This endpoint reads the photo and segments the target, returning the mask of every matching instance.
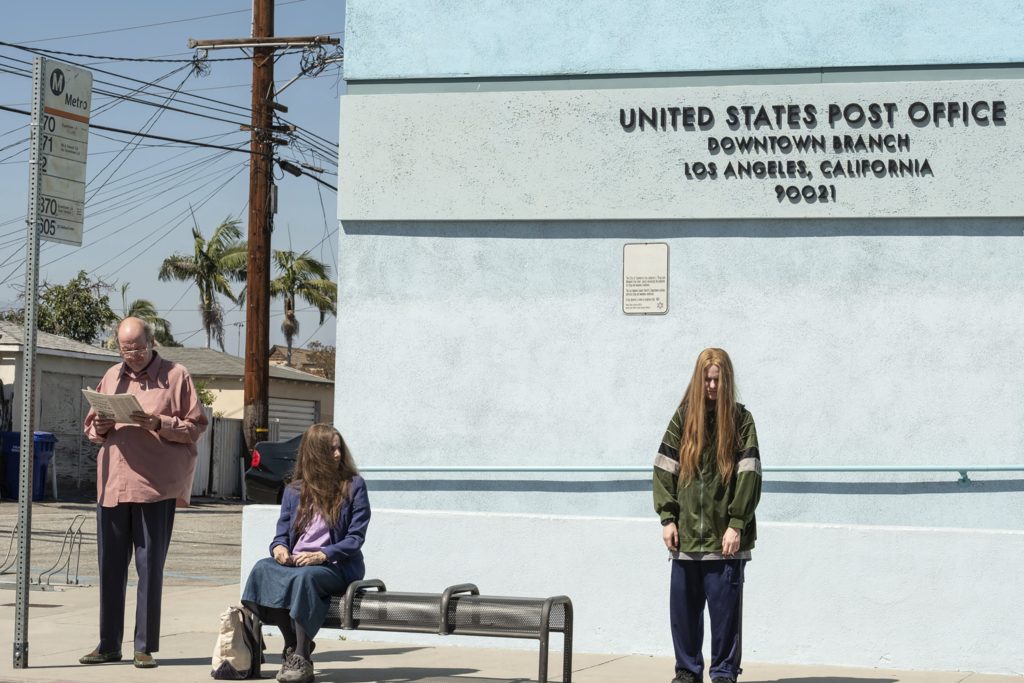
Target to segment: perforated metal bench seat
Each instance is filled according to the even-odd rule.
[[[350,584],[345,595],[332,598],[324,627],[341,629],[432,633],[443,635],[482,636],[537,639],[540,645],[538,683],[547,683],[549,633],[563,633],[563,682],[571,683],[571,667],[573,614],[571,600],[565,596],[541,598],[506,597],[481,595],[474,584],[462,584],[449,587],[441,593],[412,593],[388,591],[381,580],[365,580]]]

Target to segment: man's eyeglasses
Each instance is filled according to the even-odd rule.
[[[149,348],[148,346],[140,348],[128,348],[120,347],[119,350],[122,356],[139,356],[144,354],[148,352]]]

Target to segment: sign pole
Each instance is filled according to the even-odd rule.
[[[21,411],[19,465],[20,471],[18,505],[17,542],[18,551],[17,562],[15,637],[13,648],[13,669],[28,668],[28,632],[32,483],[34,453],[33,431],[35,396],[36,312],[39,266],[38,205],[39,201],[41,125],[43,104],[42,78],[45,67],[45,58],[36,56],[33,63],[33,88],[27,221],[27,252],[20,406]]]
[[[38,56],[33,61],[33,83],[28,204],[27,209],[25,302],[21,368],[19,478],[18,501],[15,636],[13,647],[13,669],[28,668],[28,629],[30,572],[31,514],[33,485],[37,309],[40,245],[42,239],[81,247],[84,215],[85,173],[91,93],[91,72]]]

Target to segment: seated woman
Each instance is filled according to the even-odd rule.
[[[275,536],[270,546],[271,558],[263,558],[251,569],[241,601],[259,615],[264,622],[278,626],[285,640],[284,662],[276,678],[280,683],[311,683],[314,677],[311,655],[314,637],[324,621],[331,596],[344,593],[349,583],[364,578],[365,568],[361,550],[370,518],[370,507],[365,484],[340,433],[330,424],[314,424],[309,427],[302,438],[291,483],[284,490]]]

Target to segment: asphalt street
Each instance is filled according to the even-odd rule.
[[[194,499],[191,506],[177,511],[170,550],[165,570],[165,585],[237,585],[239,578],[242,504],[239,500]],[[49,502],[33,502],[30,564],[34,581],[59,563],[61,570],[51,574],[50,581],[55,585],[76,584],[83,586],[96,585],[97,575],[95,503]],[[0,570],[0,585],[15,582],[13,563],[16,555],[13,533],[18,519],[18,501],[5,500],[0,503]],[[63,568],[68,558],[69,540],[75,536],[68,531],[75,528],[81,529],[80,553],[72,553],[67,569]],[[134,581],[134,572],[130,572],[130,581]]]

